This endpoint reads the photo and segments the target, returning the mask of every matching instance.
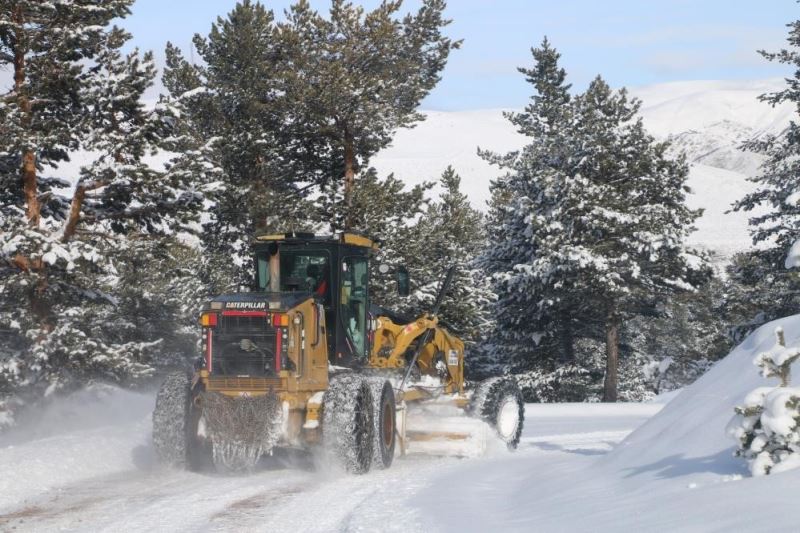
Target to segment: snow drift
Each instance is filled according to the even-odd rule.
[[[773,348],[775,326],[783,326],[789,347],[800,340],[800,314],[762,326],[704,376],[685,389],[608,453],[601,449],[579,446],[572,449],[547,445],[532,439],[523,439],[521,453],[512,458],[484,463],[468,470],[445,475],[411,501],[423,510],[423,522],[432,523],[444,530],[471,531],[796,531],[800,514],[793,497],[800,482],[800,470],[756,478],[749,477],[745,461],[732,455],[737,444],[725,434],[734,409],[754,387],[776,384],[763,379],[752,362],[757,354]],[[547,425],[549,420],[539,417],[527,420],[526,431],[536,431],[535,425]],[[564,406],[553,406],[550,414],[570,420]],[[597,406],[585,405],[586,416],[597,416]]]
[[[732,456],[736,444],[726,434],[726,427],[733,415],[734,407],[743,403],[746,396],[755,388],[778,385],[775,379],[763,379],[753,362],[757,355],[772,349],[775,343],[775,328],[780,325],[785,329],[787,345],[791,346],[800,341],[800,314],[764,325],[751,335],[730,354],[665,406],[661,412],[635,431],[603,460],[608,465],[623,469],[629,469],[662,463],[665,467],[642,470],[643,477],[663,479],[671,473],[691,477],[692,482],[716,481],[720,474],[742,474],[746,472],[744,461]],[[681,466],[667,466],[671,459]]]

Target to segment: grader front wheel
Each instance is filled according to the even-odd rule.
[[[511,379],[499,377],[500,378],[491,378],[479,383],[473,395],[469,408],[470,413],[474,416],[482,419],[495,429],[496,434],[507,446],[511,450],[517,449],[523,429],[524,417],[524,404],[521,392],[516,382]]]

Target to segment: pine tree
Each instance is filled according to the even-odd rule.
[[[418,237],[413,240],[414,250],[407,259],[407,264],[415,290],[405,305],[414,316],[431,309],[446,271],[451,266],[456,268],[450,291],[443,302],[440,313],[441,322],[466,342],[470,351],[474,353],[475,344],[485,336],[492,326],[490,307],[494,298],[490,288],[488,276],[477,267],[476,260],[485,243],[485,236],[482,214],[471,206],[467,197],[460,189],[461,177],[449,166],[440,177],[441,194],[438,199],[430,203],[416,225]]]
[[[182,154],[172,163],[184,172],[193,172],[196,182],[212,188],[213,206],[203,234],[207,265],[203,269],[214,292],[231,291],[249,282],[249,242],[255,231],[282,231],[307,229],[306,220],[310,207],[304,200],[309,186],[318,183],[317,168],[307,163],[312,154],[323,153],[324,149],[295,134],[297,111],[287,106],[286,87],[287,70],[291,68],[285,53],[286,46],[276,25],[274,14],[259,3],[245,1],[237,4],[229,14],[216,20],[207,36],[195,35],[194,45],[203,65],[190,64],[178,48],[168,43],[163,80],[169,95],[162,96],[162,104],[176,113],[175,134],[171,140],[172,148]]]
[[[800,395],[797,388],[791,386],[791,366],[800,356],[800,349],[796,346],[787,346],[783,329],[779,326],[775,330],[776,343],[769,351],[759,354],[753,362],[760,367],[762,376],[766,378],[777,378],[781,381],[777,387],[762,386],[753,390],[745,397],[743,405],[734,407],[735,414],[728,424],[727,430],[728,436],[737,441],[736,455],[745,459],[753,476],[758,476],[787,471],[799,467],[798,454],[800,450],[800,428],[797,423],[800,418]]]
[[[698,254],[685,248],[685,240],[700,212],[690,210],[685,203],[688,168],[683,159],[672,160],[666,155],[667,143],[657,143],[645,132],[641,119],[636,117],[641,102],[628,99],[626,90],[612,91],[599,76],[575,102],[575,138],[578,142],[573,166],[568,176],[555,176],[562,188],[561,200],[548,230],[543,233],[535,270],[552,279],[552,273],[567,274],[577,294],[582,294],[599,313],[597,317],[605,324],[606,350],[605,401],[616,401],[620,332],[624,320],[649,302],[685,290],[691,290],[708,275]]]
[[[787,272],[784,260],[793,244],[800,238],[800,181],[798,177],[800,170],[800,124],[792,120],[784,131],[777,135],[764,135],[743,144],[742,149],[760,154],[764,157],[759,174],[751,179],[757,186],[756,190],[734,204],[733,210],[757,213],[749,219],[752,241],[759,246],[759,250],[740,254],[734,260],[729,271],[735,284],[734,302],[742,314],[738,317],[741,322],[737,333],[744,334],[770,319],[796,313],[797,276]],[[800,68],[800,19],[789,24],[788,47],[774,53],[761,50],[760,54],[769,60]],[[787,79],[787,88],[776,92],[761,95],[760,100],[773,105],[790,102],[800,111],[800,71],[796,68],[793,77]]]
[[[715,362],[728,354],[735,344],[729,336],[728,288],[723,280],[716,276],[695,291],[676,294],[657,302],[650,313],[634,316],[627,323],[622,336],[630,350],[626,356],[640,359],[638,368],[629,361],[621,360],[619,365],[632,367],[625,372],[634,380],[638,380],[649,393],[660,394],[691,384]],[[624,387],[628,385],[621,382],[620,394],[625,394]]]
[[[319,173],[326,179],[344,180],[342,200],[347,207],[346,213],[354,209],[356,174],[368,165],[370,157],[389,144],[397,128],[411,127],[425,117],[416,110],[420,102],[438,82],[450,52],[461,44],[442,35],[442,29],[450,22],[443,17],[445,0],[424,0],[419,10],[402,18],[396,17],[403,4],[401,0],[384,1],[371,12],[344,0],[332,0],[328,19],[313,10],[307,0],[300,0],[289,9],[286,22],[279,25],[290,56],[291,68],[287,70],[286,93],[296,117],[295,136],[317,147]],[[345,228],[355,228],[355,219],[346,215]]]
[[[102,337],[118,343],[132,342],[157,343],[159,356],[151,361],[152,366],[162,369],[166,367],[185,367],[187,362],[199,353],[199,330],[197,326],[198,314],[209,295],[197,272],[202,263],[202,252],[194,246],[185,244],[175,237],[155,238],[146,234],[132,234],[127,237],[127,246],[118,254],[117,269],[117,282],[113,292],[116,302],[102,325]]]
[[[726,269],[727,276],[725,284],[726,302],[724,320],[728,324],[731,341],[737,344],[760,326],[775,319],[795,314],[800,304],[800,280],[795,273],[775,265],[781,261],[777,254],[759,249],[744,252],[734,255]]]
[[[545,37],[539,48],[532,48],[533,68],[518,68],[535,90],[523,113],[506,113],[505,117],[532,141],[522,151],[502,155],[481,151],[482,157],[508,173],[491,184],[492,196],[487,226],[489,246],[481,259],[482,266],[492,275],[494,291],[497,295],[496,314],[497,326],[485,348],[488,358],[495,361],[499,371],[504,368],[516,372],[532,372],[541,377],[556,370],[559,361],[568,365],[573,359],[573,338],[569,326],[578,316],[575,306],[565,300],[566,293],[554,284],[544,284],[532,274],[530,267],[537,255],[537,235],[546,215],[553,208],[554,196],[546,194],[540,178],[543,173],[555,172],[567,162],[565,132],[571,119],[571,98],[565,72],[558,64],[560,55]]]
[[[582,356],[573,349],[578,338],[591,343],[601,339],[606,347],[604,400],[616,401],[621,334],[625,318],[644,312],[658,300],[682,290],[690,290],[707,275],[698,256],[685,248],[684,241],[699,213],[685,207],[687,167],[683,159],[671,160],[666,155],[667,144],[656,143],[644,130],[641,120],[636,118],[640,103],[629,99],[625,90],[613,92],[599,76],[583,95],[570,99],[563,70],[557,67],[558,54],[545,39],[540,49],[534,49],[535,68],[523,71],[537,91],[525,114],[510,116],[523,134],[536,135],[521,153],[487,158],[511,171],[494,184],[494,194],[508,201],[494,200],[495,211],[491,216],[498,226],[489,242],[507,241],[490,249],[483,262],[492,270],[498,297],[498,329],[490,344],[491,350],[511,355],[515,372],[529,372],[528,385],[556,391],[553,381],[571,376],[581,382],[591,370],[574,365]]]
[[[115,311],[117,273],[114,256],[126,249],[125,233],[135,230],[153,235],[166,234],[189,224],[203,198],[184,181],[173,176],[152,172],[141,160],[157,146],[166,123],[158,112],[144,109],[139,99],[156,75],[151,56],[134,51],[124,56],[120,51],[130,36],[109,23],[115,18],[127,16],[132,0],[112,0],[104,3],[63,1],[37,2],[7,1],[0,10],[0,62],[14,72],[14,87],[0,99],[0,113],[5,128],[0,129],[0,157],[4,190],[0,207],[0,260],[4,273],[0,289],[5,297],[0,312],[0,328],[7,333],[0,338],[0,397],[26,390],[39,393],[97,378],[122,380],[150,374],[158,343],[116,338],[103,326]],[[93,150],[98,158],[82,169],[80,176],[53,177],[51,168],[68,158],[73,149]]]

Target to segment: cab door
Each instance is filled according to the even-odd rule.
[[[349,355],[353,360],[364,362],[368,361],[368,346],[369,330],[368,311],[369,303],[368,286],[369,280],[368,257],[356,255],[349,255],[342,258],[340,262],[340,282],[337,313],[338,319],[337,329],[342,332],[341,338],[343,342],[337,343],[337,355],[346,359]]]

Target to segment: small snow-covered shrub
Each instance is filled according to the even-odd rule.
[[[782,328],[776,328],[776,345],[770,350],[760,354],[755,358],[754,363],[761,368],[762,375],[767,378],[779,378],[781,382],[779,387],[760,387],[750,392],[745,398],[743,405],[735,407],[735,414],[727,428],[728,434],[738,442],[739,446],[735,454],[746,459],[752,475],[757,476],[789,470],[800,466],[800,401],[800,388],[790,386],[790,365],[800,357],[800,347],[786,347]]]

